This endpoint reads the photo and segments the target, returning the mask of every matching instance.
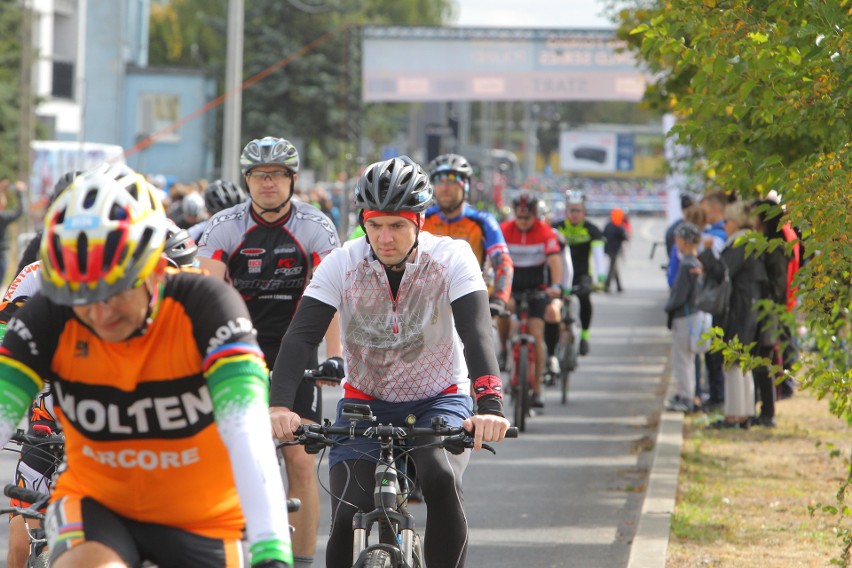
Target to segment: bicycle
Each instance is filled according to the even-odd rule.
[[[408,416],[406,426],[380,425],[358,426],[359,421],[372,423],[376,421],[368,404],[347,403],[342,406],[341,417],[350,421],[349,425],[334,427],[327,418],[323,424],[307,424],[297,428],[295,441],[279,443],[277,447],[300,444],[310,453],[317,453],[328,447],[346,443],[330,437],[340,435],[354,441],[360,438],[373,438],[379,440],[380,454],[375,470],[374,511],[358,511],[353,518],[354,543],[353,550],[353,568],[424,568],[421,539],[415,528],[415,521],[406,506],[410,483],[405,475],[400,475],[397,461],[412,451],[405,449],[405,441],[418,437],[433,437],[441,439],[428,445],[443,448],[456,454],[473,447],[473,435],[459,427],[450,427],[442,416],[433,418],[430,427],[414,427],[416,417]],[[505,437],[512,438],[517,437],[518,429],[510,428]],[[369,537],[376,534],[380,535],[377,542],[370,542]],[[483,444],[483,448],[496,453],[491,445]]]
[[[513,404],[513,417],[514,425],[521,431],[525,431],[526,418],[532,415],[530,402],[536,362],[536,338],[529,333],[528,324],[530,302],[541,299],[551,300],[544,290],[525,290],[515,295],[517,303],[517,331],[511,338],[512,356],[511,393]]]
[[[45,532],[43,526],[45,515],[42,509],[46,507],[50,497],[49,494],[29,489],[12,484],[6,484],[3,492],[8,498],[31,504],[27,506],[12,506],[0,509],[0,514],[14,513],[23,517],[29,542],[29,551],[26,564],[28,568],[44,568],[48,566],[49,554]],[[54,472],[52,479],[56,477],[56,472],[64,457],[64,435],[51,432],[49,427],[43,426],[40,434],[32,435],[19,430],[12,435],[10,441],[22,446],[21,450],[5,449],[19,453],[26,452],[36,452],[38,457],[54,464]],[[35,520],[39,522],[39,526],[31,526],[28,520]]]
[[[552,377],[548,384],[555,384],[558,379],[560,386],[560,399],[563,406],[567,403],[570,384],[570,375],[576,369],[578,360],[578,345],[576,340],[580,332],[575,313],[573,295],[564,297],[561,310],[560,327],[560,336],[554,352],[559,364],[560,371],[557,376]]]

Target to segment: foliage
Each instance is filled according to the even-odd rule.
[[[17,178],[20,143],[19,138],[20,128],[20,99],[21,59],[22,55],[20,31],[22,16],[18,3],[5,0],[0,3],[0,180],[8,178],[13,179]]]
[[[283,136],[298,142],[306,167],[322,171],[321,177],[331,177],[358,156],[357,141],[363,136],[378,143],[390,141],[406,119],[406,107],[396,104],[379,104],[364,108],[360,102],[360,55],[359,27],[365,24],[438,25],[450,18],[453,6],[450,0],[247,0],[245,4],[244,77],[249,83],[243,93],[242,142],[267,135]],[[216,77],[225,78],[227,0],[172,0],[152,5],[151,64],[202,67]]]
[[[800,365],[803,384],[830,401],[832,412],[852,422],[852,363],[848,347],[849,310],[851,306],[852,247],[848,238],[852,220],[849,191],[852,186],[850,147],[852,136],[852,39],[852,0],[673,0],[661,2],[644,1],[622,11],[619,33],[656,79],[646,92],[646,103],[675,114],[678,141],[696,148],[704,157],[704,170],[717,186],[751,199],[774,189],[783,196],[783,219],[802,231],[805,265],[798,273],[800,323],[807,331],[808,350],[803,350]],[[752,364],[744,346],[727,345],[727,357]],[[755,239],[749,251],[758,253],[776,244]],[[846,550],[852,541],[849,530],[837,530]],[[837,507],[840,523],[849,521],[848,507]]]

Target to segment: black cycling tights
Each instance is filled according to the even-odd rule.
[[[427,566],[460,568],[464,566],[467,544],[467,523],[463,507],[462,475],[469,459],[469,452],[459,455],[454,455],[442,449],[422,448],[412,451],[417,473],[417,482],[422,488],[427,508],[427,519],[425,532],[424,553]],[[342,501],[332,498],[332,527],[326,553],[326,568],[348,568],[352,566],[352,552],[353,542],[352,519],[356,509],[346,503],[350,503],[362,510],[369,511],[374,508],[373,496],[375,464],[366,460],[352,460],[339,463],[331,469],[329,480],[332,495],[342,495]]]
[[[591,294],[582,294],[577,296],[580,308],[579,313],[580,317],[581,329],[586,330],[590,329],[592,318],[592,309]]]

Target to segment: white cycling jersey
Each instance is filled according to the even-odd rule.
[[[347,396],[366,397],[393,402],[422,400],[443,393],[469,393],[469,379],[461,341],[455,329],[451,302],[473,292],[486,290],[479,264],[468,242],[420,232],[416,262],[407,264],[396,299],[392,298],[384,266],[372,257],[370,247],[364,237],[349,241],[329,254],[319,266],[304,294],[336,308],[339,312],[346,369],[345,387]]]
[[[42,288],[39,275],[40,261],[36,261],[26,265],[10,284],[3,298],[4,301],[10,301],[16,298],[23,297],[31,297]]]

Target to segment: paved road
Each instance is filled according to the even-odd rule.
[[[627,566],[631,543],[640,516],[665,385],[670,338],[661,309],[666,297],[665,278],[659,267],[666,254],[658,247],[655,260],[648,259],[652,244],[661,238],[666,224],[659,218],[634,218],[634,239],[622,270],[626,291],[622,294],[597,294],[594,298],[595,313],[591,339],[591,353],[580,361],[580,367],[573,377],[570,400],[562,407],[556,389],[547,392],[544,413],[529,420],[527,430],[519,440],[507,440],[497,446],[497,456],[482,452],[473,457],[465,475],[466,508],[471,529],[468,567],[515,568],[519,566],[605,568]],[[325,495],[316,566],[324,566],[324,544],[329,518],[329,498]],[[0,451],[0,479],[11,479],[12,456]],[[325,388],[326,416],[332,414],[337,393]],[[5,558],[6,524],[0,522],[0,563]],[[413,506],[423,527],[424,505]],[[324,463],[320,469],[323,484],[326,478]]]

